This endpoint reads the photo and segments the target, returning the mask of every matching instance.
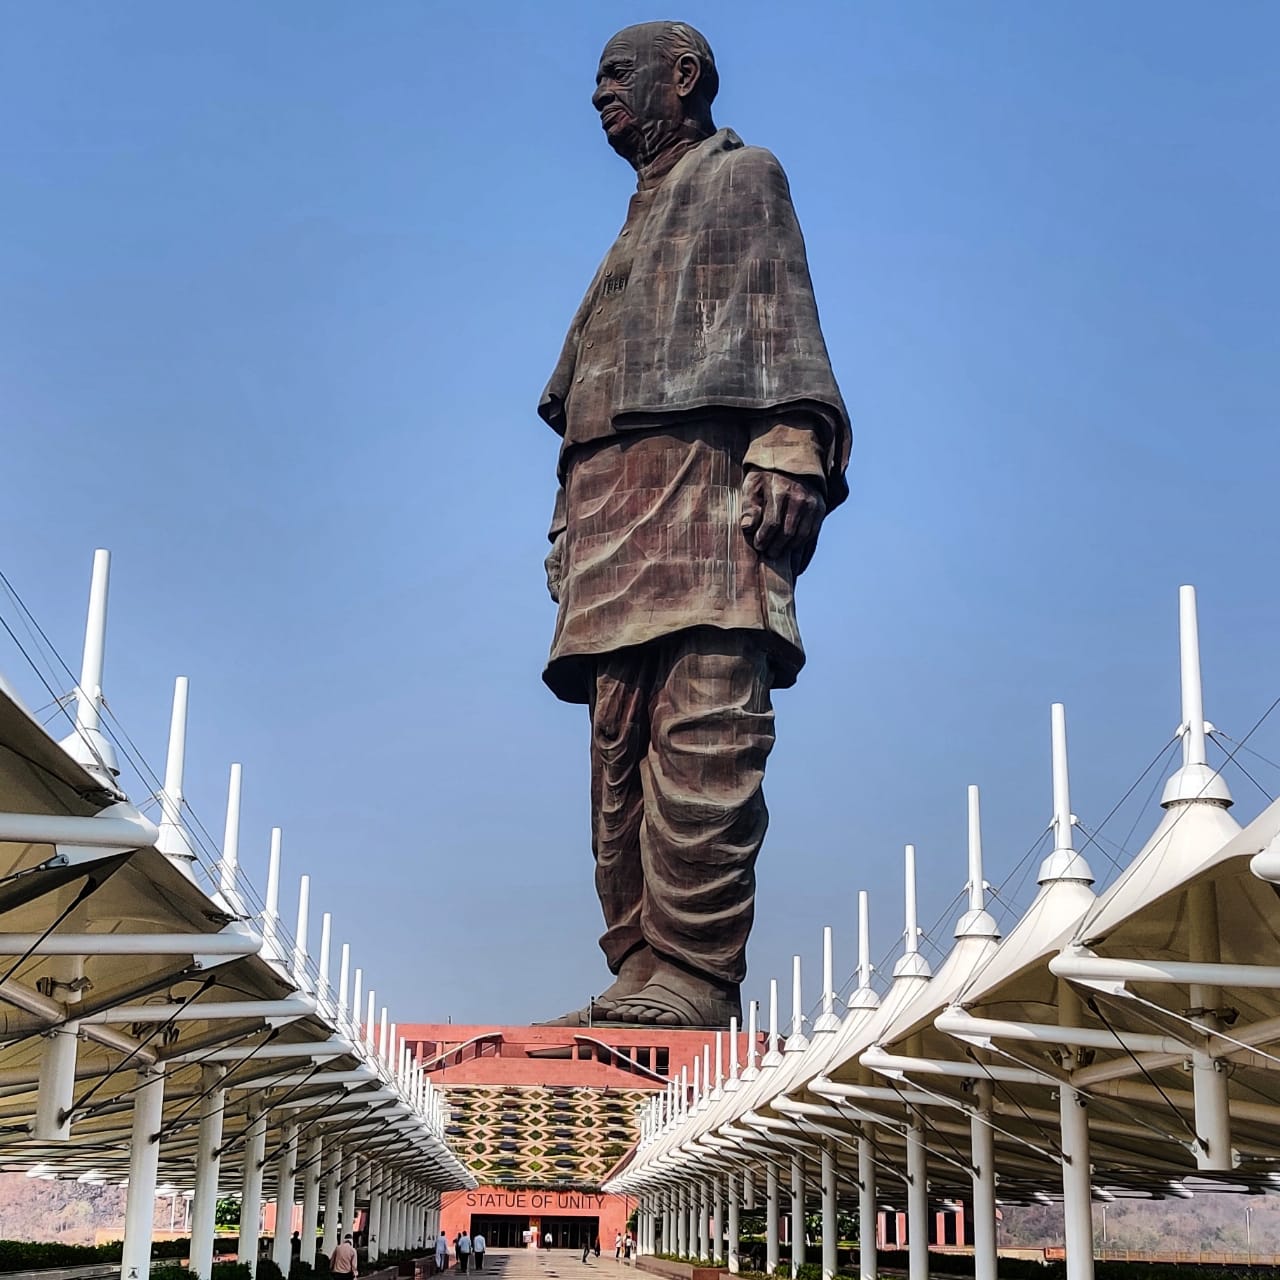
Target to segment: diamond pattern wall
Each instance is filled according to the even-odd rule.
[[[478,1085],[448,1085],[443,1091],[451,1114],[446,1133],[458,1155],[483,1183],[530,1187],[549,1186],[598,1187],[610,1169],[638,1138],[638,1117],[641,1105],[652,1095],[646,1090],[560,1086]]]

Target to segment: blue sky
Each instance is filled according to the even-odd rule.
[[[837,969],[852,969],[855,891],[873,890],[874,955],[887,957],[900,931],[900,846],[918,844],[924,919],[945,948],[964,871],[965,784],[982,785],[989,880],[1004,882],[1048,820],[1048,704],[1068,703],[1076,813],[1095,828],[1177,724],[1176,587],[1199,586],[1209,718],[1240,739],[1280,692],[1280,606],[1275,589],[1280,176],[1274,163],[1280,12],[1267,4],[689,4],[669,15],[632,3],[6,5],[0,68],[0,426],[6,446],[0,565],[75,668],[93,547],[115,552],[107,696],[153,765],[161,769],[173,676],[192,678],[188,796],[210,831],[220,832],[228,762],[245,763],[244,861],[261,886],[270,824],[284,826],[287,898],[300,871],[400,1020],[519,1021],[555,1013],[603,986],[587,827],[585,712],[556,702],[538,679],[554,620],[541,572],[557,442],[533,411],[577,300],[623,217],[633,178],[604,142],[589,102],[598,50],[617,26],[666,15],[691,20],[709,36],[722,74],[716,121],[777,152],[792,181],[833,361],[856,427],[850,502],[832,517],[798,600],[810,662],[797,688],[780,694],[749,996],[802,950],[812,988],[821,925],[837,926]],[[1143,784],[1103,833],[1134,851],[1154,822]],[[6,639],[0,666],[36,706],[48,698]],[[1265,803],[1251,781],[1231,773],[1242,821]],[[1280,760],[1279,712],[1249,745]],[[1280,789],[1280,770],[1242,754],[1262,788]]]

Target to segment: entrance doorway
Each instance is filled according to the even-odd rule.
[[[593,1246],[599,1234],[599,1217],[577,1216],[579,1217],[544,1217],[541,1222],[541,1230],[544,1236],[550,1232],[552,1239],[552,1249],[572,1249],[580,1252],[584,1246]]]
[[[529,1228],[529,1216],[505,1215],[489,1215],[473,1214],[470,1219],[469,1229],[472,1236],[483,1233],[488,1249],[508,1249],[521,1248],[525,1245],[523,1233]]]

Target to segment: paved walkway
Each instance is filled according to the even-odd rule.
[[[492,1276],[502,1280],[560,1280],[597,1274],[602,1278],[632,1271],[631,1264],[616,1261],[611,1252],[602,1254],[598,1259],[591,1254],[583,1264],[580,1250],[558,1249],[530,1249],[506,1250],[491,1249],[486,1251],[483,1271],[478,1274],[482,1277]],[[452,1259],[448,1274],[449,1280],[457,1280],[459,1273]],[[477,1274],[473,1265],[468,1270],[467,1280],[472,1280]]]

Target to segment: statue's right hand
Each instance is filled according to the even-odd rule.
[[[560,532],[554,541],[551,549],[544,561],[548,591],[553,601],[559,603],[562,577],[565,536],[565,532]]]

